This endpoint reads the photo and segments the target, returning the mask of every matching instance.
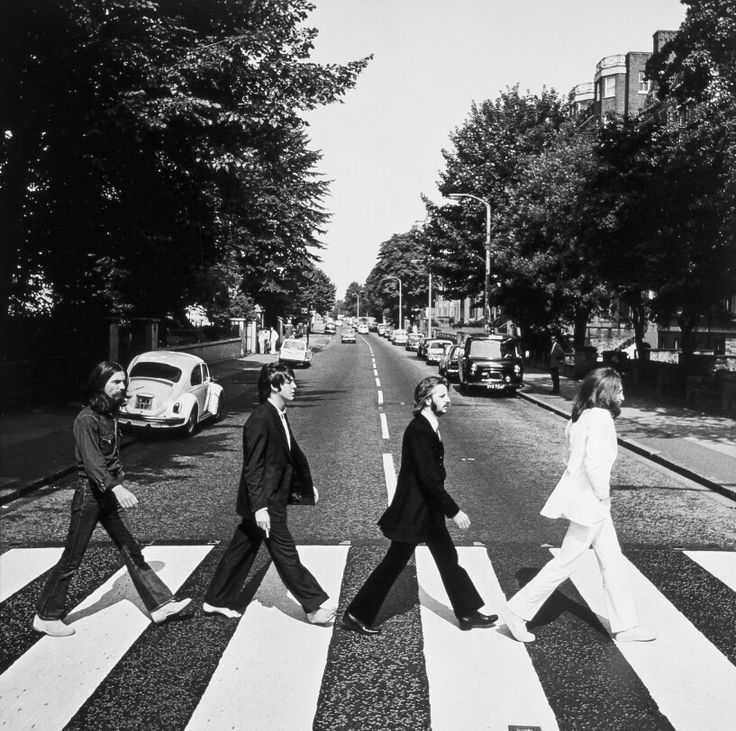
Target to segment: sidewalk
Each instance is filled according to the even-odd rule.
[[[665,405],[645,396],[626,394],[621,414],[615,423],[620,445],[625,447],[711,489],[736,500],[736,421],[728,417],[708,414],[680,407]],[[577,380],[560,377],[560,395],[551,395],[551,379],[548,372],[529,367],[525,373],[525,387],[520,397],[567,418],[571,409],[571,402],[580,384]]]
[[[617,431],[622,445],[695,481],[736,500],[736,422],[730,418],[705,414],[687,409],[662,405],[654,400],[639,396],[627,396],[621,415],[617,421]],[[5,504],[33,490],[73,473],[73,439],[71,431],[73,421],[81,406],[78,402],[64,406],[40,409],[25,413],[9,414],[0,418],[0,505]],[[575,380],[561,377],[560,395],[551,395],[551,380],[547,372],[532,368],[525,375],[526,386],[519,396],[566,418],[569,414],[571,402],[579,384]],[[246,370],[257,370],[266,362],[275,360],[277,356],[252,354],[243,358],[211,364],[211,371],[215,377],[224,378]],[[122,449],[136,440],[134,435],[123,438]],[[321,345],[317,337],[313,350],[318,351]]]

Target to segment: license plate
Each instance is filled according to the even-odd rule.
[[[152,405],[152,396],[146,396],[136,395],[136,408],[142,410],[150,410]]]

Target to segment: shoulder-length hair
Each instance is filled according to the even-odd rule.
[[[279,391],[285,382],[294,380],[294,374],[291,368],[285,364],[281,363],[267,363],[262,368],[259,374],[258,385],[258,399],[261,404],[267,401],[271,393],[272,386]]]
[[[446,379],[440,376],[428,376],[421,380],[415,388],[414,397],[414,403],[412,408],[412,412],[415,416],[425,408],[427,400],[431,395],[435,387],[439,385],[443,385],[447,387],[448,383]]]
[[[123,366],[116,362],[110,361],[102,361],[94,367],[88,377],[85,389],[85,401],[93,410],[99,413],[112,413],[117,410],[117,406],[105,393],[105,387],[110,379],[119,372],[125,375],[126,390],[128,383],[127,372]]]
[[[575,423],[585,410],[598,407],[608,410],[615,419],[620,413],[620,401],[618,397],[621,386],[621,376],[615,369],[607,367],[592,370],[584,379],[573,401],[571,419]]]

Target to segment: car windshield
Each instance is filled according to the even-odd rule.
[[[502,358],[517,357],[516,346],[514,341],[485,340],[475,340],[471,342],[469,354],[471,357],[482,358]]]
[[[140,361],[134,365],[129,374],[129,378],[144,378],[161,380],[165,380],[174,383],[179,381],[182,375],[182,370],[169,364],[151,361]]]
[[[448,341],[435,340],[437,341],[431,341],[428,346],[429,349],[444,349],[446,345],[450,345],[452,344]]]
[[[301,341],[295,340],[285,340],[282,346],[282,349],[297,349],[301,350],[305,349],[305,343]]]

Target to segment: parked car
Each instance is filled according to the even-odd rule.
[[[408,334],[405,329],[394,329],[392,333],[391,340],[394,345],[405,345],[407,341]]]
[[[389,340],[391,340],[393,332],[394,329],[392,325],[386,325],[384,331],[384,337]]]
[[[384,323],[378,323],[376,327],[377,328],[376,330],[379,336],[383,336],[385,331],[386,327]]]
[[[173,351],[151,351],[136,356],[131,362],[129,368],[128,402],[120,409],[119,422],[123,427],[147,429],[181,429],[186,436],[191,436],[202,422],[209,420],[218,420],[222,414],[223,388],[211,377],[207,364],[200,358],[188,353]]]
[[[336,327],[334,323],[332,322],[327,322],[324,326],[324,333],[327,334],[332,335],[336,333]]]
[[[343,326],[341,333],[341,343],[351,343],[355,344],[357,341],[355,330],[351,327],[347,326]]]
[[[439,374],[449,381],[457,380],[459,372],[459,357],[462,351],[462,346],[456,344],[446,350],[439,362],[438,367]]]
[[[357,332],[360,334],[367,334],[369,333],[369,329],[368,324],[364,322],[360,322],[357,328]]]
[[[405,347],[406,350],[416,352],[423,337],[418,333],[409,333],[407,336],[407,341]]]
[[[488,391],[501,391],[507,393],[514,393],[523,386],[523,365],[518,338],[502,335],[490,335],[486,336],[470,336],[465,341],[459,364],[459,381],[465,390],[480,389]]]
[[[279,353],[279,362],[285,363],[291,365],[299,365],[307,367],[311,366],[312,351],[308,348],[305,340],[301,339],[285,339],[282,344]]]
[[[455,343],[448,339],[431,339],[427,341],[425,348],[425,356],[427,364],[438,364],[446,349],[450,347]]]

